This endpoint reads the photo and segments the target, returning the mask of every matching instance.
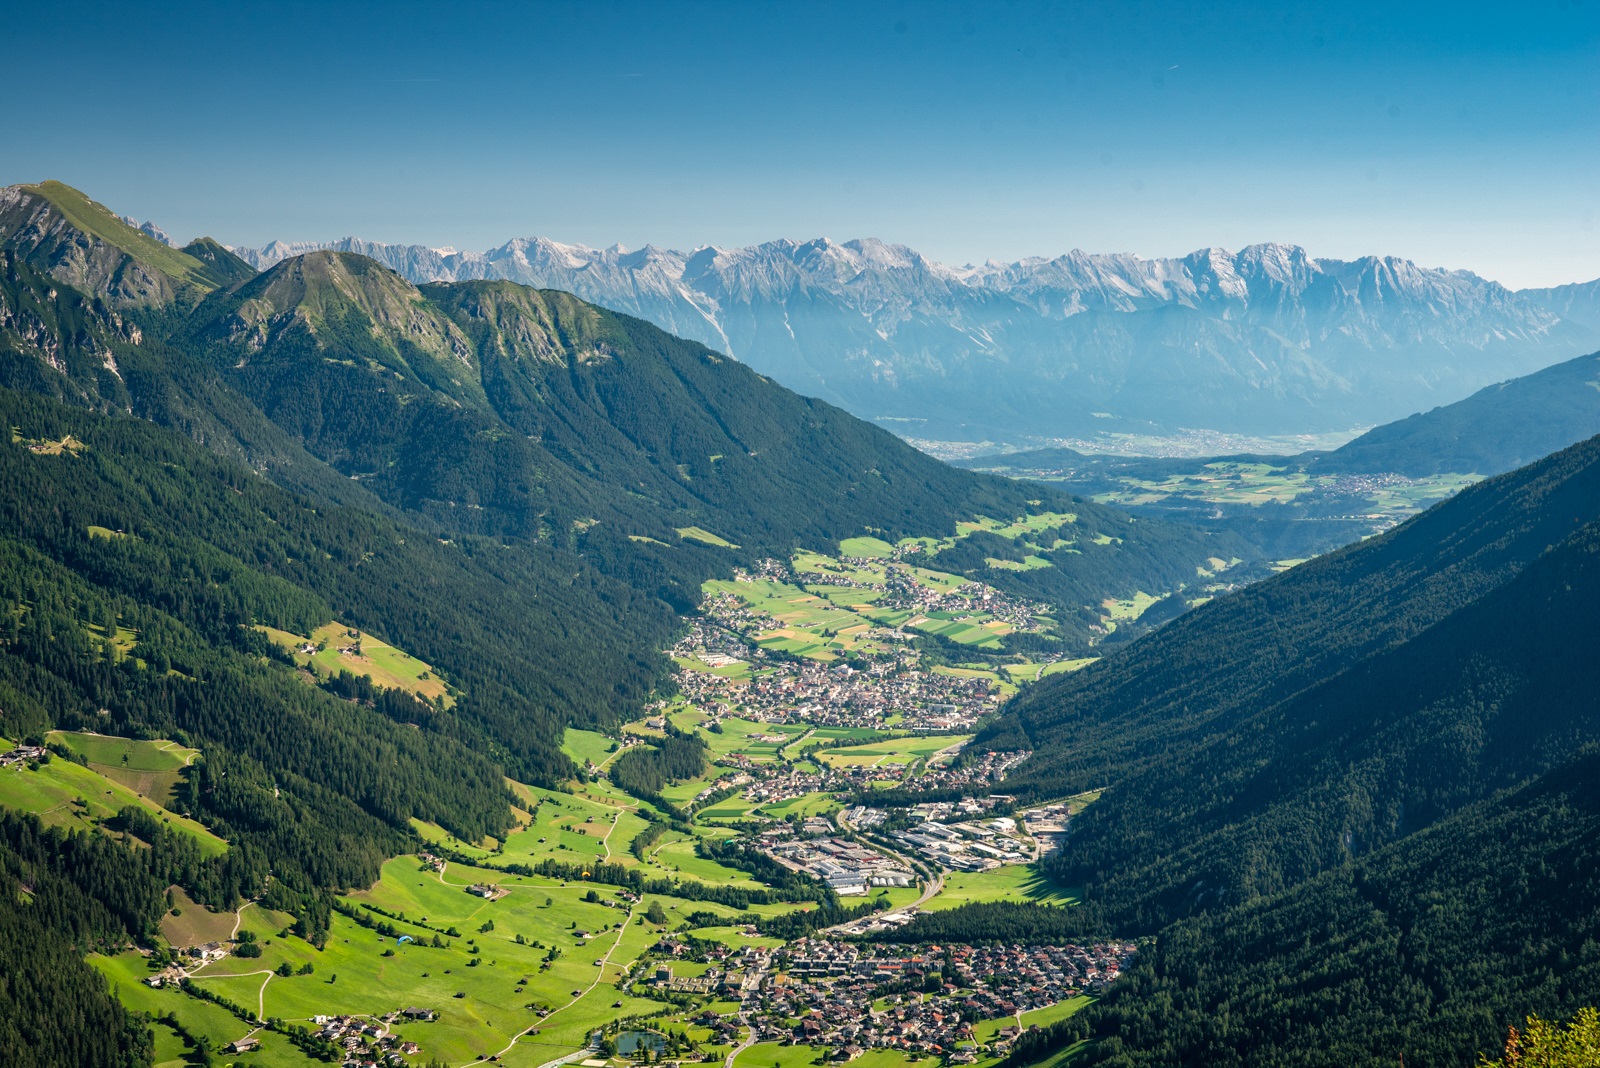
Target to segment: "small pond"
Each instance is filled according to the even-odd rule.
[[[620,1055],[629,1056],[640,1048],[659,1054],[666,1049],[666,1038],[659,1033],[648,1031],[624,1031],[617,1036],[617,1050]]]

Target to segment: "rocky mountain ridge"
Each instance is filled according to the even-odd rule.
[[[1171,259],[1084,253],[955,267],[876,239],[775,241],[741,249],[597,249],[531,236],[480,253],[344,239],[233,250],[258,269],[317,247],[360,253],[417,282],[497,278],[567,291],[708,344],[803,392],[817,395],[913,437],[1011,440],[1120,431],[1159,432],[1191,427],[1257,434],[1333,430],[1402,417],[1594,348],[1600,327],[1561,305],[1555,291],[1515,292],[1470,272],[1425,268],[1398,257],[1316,258],[1299,246],[1261,243],[1234,252],[1214,247]]]

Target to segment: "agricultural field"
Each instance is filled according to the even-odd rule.
[[[778,759],[779,754],[807,732],[807,727],[799,724],[773,724],[751,721],[732,716],[725,716],[720,720],[721,734],[702,729],[696,732],[707,743],[712,759],[741,753],[755,763],[769,763]]]
[[[1097,657],[1063,660],[1042,664],[1028,662],[1002,665],[998,670],[1005,672],[1012,680],[1019,683],[1030,682],[1059,673],[1077,671],[1095,662]]]
[[[941,752],[967,740],[971,736],[927,735],[909,735],[904,737],[857,746],[821,750],[814,756],[818,761],[837,766],[903,767],[918,761],[929,761]]]
[[[1159,598],[1137,590],[1133,597],[1125,600],[1107,599],[1102,602],[1101,608],[1113,630],[1116,623],[1136,621],[1149,607],[1157,602]]]
[[[947,872],[941,892],[924,907],[930,911],[950,909],[969,903],[1007,900],[1066,906],[1078,904],[1079,898],[1075,892],[1052,883],[1033,864],[1009,864],[982,872]]]
[[[797,815],[803,818],[818,815],[830,815],[844,806],[829,793],[811,793],[803,796],[765,805],[758,810],[762,816],[775,819],[785,819],[792,815]]]
[[[58,756],[35,768],[21,765],[0,769],[0,806],[36,814],[47,824],[77,830],[97,831],[124,807],[139,807],[162,823],[193,838],[205,856],[215,856],[227,851],[227,843],[196,821],[166,810],[156,799],[139,792],[125,780],[146,784],[164,802],[170,799],[171,784],[194,752],[164,741],[124,742],[120,739],[106,739],[104,744],[92,740],[99,737],[52,732],[50,739],[78,752],[89,750],[100,756],[111,757],[116,763],[102,766],[119,775],[116,779],[92,766],[86,767]],[[121,755],[108,743],[127,744],[130,765],[121,764]],[[0,738],[0,750],[11,750],[13,743]]]
[[[175,742],[164,740],[144,741],[89,733],[53,731],[46,735],[49,741],[63,745],[87,760],[89,768],[106,777],[121,783],[147,799],[163,805],[172,799],[175,786],[180,781],[184,769],[200,755],[199,750],[182,746]]]
[[[615,740],[603,734],[596,732],[567,728],[564,734],[562,749],[565,754],[581,767],[588,761],[597,765],[602,764],[612,753],[617,744]]]
[[[1095,998],[1085,995],[1081,995],[1053,1005],[1023,1013],[1018,1017],[1006,1017],[995,1020],[983,1021],[974,1025],[974,1038],[981,1043],[991,1041],[1000,1028],[1019,1024],[1024,1028],[1035,1026],[1043,1027],[1074,1015],[1095,1002]]]
[[[367,633],[335,621],[317,628],[307,637],[268,627],[260,627],[276,644],[292,653],[298,665],[324,677],[336,676],[340,671],[369,678],[376,687],[406,691],[431,702],[442,701],[447,708],[454,704],[449,689],[433,667]]]
[[[690,526],[675,529],[679,537],[685,540],[692,540],[708,545],[725,548],[737,548],[740,547],[711,532],[697,526]]]

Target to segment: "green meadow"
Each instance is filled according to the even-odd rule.
[[[405,690],[429,701],[442,700],[447,708],[454,703],[447,686],[430,665],[368,633],[335,621],[317,628],[307,637],[267,627],[259,627],[273,642],[291,653],[297,664],[322,676],[335,676],[341,671],[368,678],[380,688]],[[301,651],[308,643],[316,648],[309,654]]]
[[[510,875],[455,863],[435,872],[408,855],[388,861],[376,886],[345,898],[354,906],[369,904],[409,919],[392,923],[404,933],[430,941],[438,930],[457,929],[447,949],[383,936],[335,913],[326,946],[321,951],[278,927],[288,918],[246,908],[243,926],[256,932],[263,952],[258,959],[227,958],[196,971],[198,985],[246,1006],[289,1021],[305,1021],[317,1014],[381,1014],[406,1005],[420,1005],[440,1012],[437,1022],[400,1024],[399,1033],[422,1046],[426,1054],[454,1064],[511,1047],[501,1063],[535,1065],[581,1047],[589,1031],[616,1016],[656,1011],[661,1003],[621,993],[613,986],[630,964],[659,937],[660,929],[640,919],[656,899],[670,915],[708,909],[737,918],[735,910],[667,897],[648,898],[630,914],[610,887]],[[221,1044],[243,1035],[249,1028],[215,1007],[171,991],[152,990],[141,981],[151,972],[142,957],[132,952],[95,961],[130,1007],[177,1014],[180,1020]],[[506,895],[492,902],[468,893],[466,887],[479,882],[505,887]],[[734,941],[767,944],[732,927],[709,929]],[[274,972],[284,962],[293,970],[312,964],[312,974],[281,977]],[[592,889],[603,901],[584,900]],[[539,1034],[517,1038],[534,1027]]]
[[[175,742],[133,742],[129,767],[109,747],[84,740],[82,736],[52,732],[51,738],[78,752],[80,747],[116,759],[116,764],[100,765],[120,777],[112,778],[93,767],[86,767],[57,756],[35,768],[19,765],[0,770],[0,806],[33,813],[47,824],[77,830],[103,830],[103,824],[125,807],[139,807],[166,825],[193,838],[206,856],[216,856],[226,851],[227,843],[196,821],[172,812],[118,778],[148,783],[163,801],[169,799],[173,768],[182,768],[192,750],[160,748]],[[9,750],[15,743],[0,738],[0,750]],[[132,764],[153,769],[137,770]]]
[[[1074,1015],[1095,1002],[1095,998],[1085,995],[1081,995],[1052,1005],[1020,1014],[1020,1021],[1023,1028],[1035,1026],[1043,1027]],[[1005,1017],[996,1020],[982,1021],[974,1025],[974,1038],[981,1043],[990,1042],[1001,1028],[1018,1024],[1018,1017]]]
[[[1007,900],[1066,906],[1078,904],[1079,898],[1075,892],[1051,882],[1032,864],[1013,864],[975,873],[961,872],[947,872],[941,892],[923,907],[930,911],[950,909],[969,903]]]
[[[971,736],[935,735],[909,735],[904,737],[857,746],[822,750],[816,754],[816,759],[834,766],[857,766],[880,767],[908,765],[918,760],[928,760],[941,751],[966,740]]]

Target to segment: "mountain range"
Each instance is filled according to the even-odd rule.
[[[496,278],[572,292],[591,302],[635,315],[736,358],[803,393],[820,397],[914,439],[1017,442],[1118,432],[1171,433],[1187,427],[1270,435],[1341,430],[1394,420],[1600,346],[1592,286],[1516,292],[1468,272],[1426,268],[1396,257],[1371,256],[1349,261],[1314,258],[1299,246],[1260,243],[1235,252],[1210,247],[1176,259],[1083,253],[953,268],[881,240],[774,242],[738,249],[596,249],[538,238],[517,239],[484,253],[347,239],[233,250],[257,268],[312,250],[330,249],[367,255],[416,282]]]

